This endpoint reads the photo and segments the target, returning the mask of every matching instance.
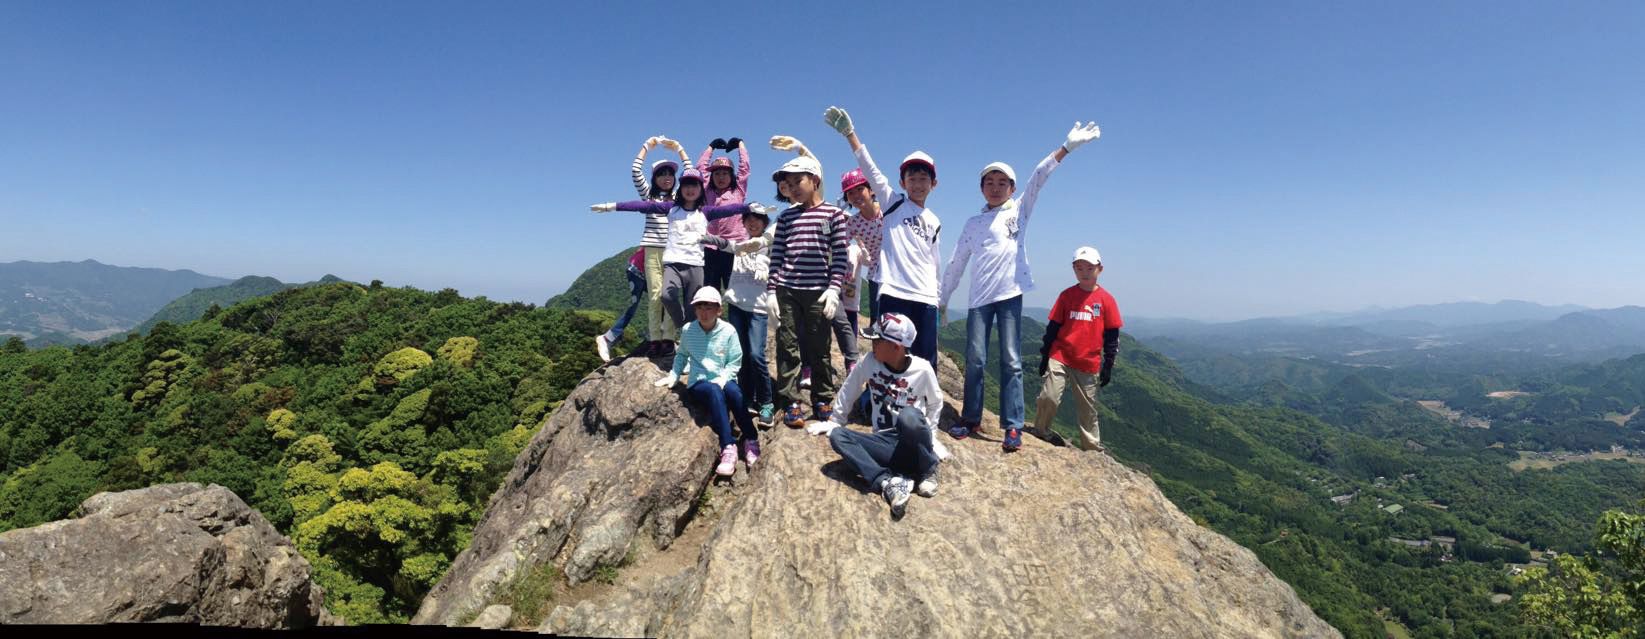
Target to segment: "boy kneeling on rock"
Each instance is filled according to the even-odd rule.
[[[906,316],[894,312],[882,315],[871,329],[874,356],[860,363],[848,375],[835,399],[831,420],[812,423],[806,430],[814,435],[828,435],[832,446],[874,489],[879,490],[890,505],[893,518],[901,518],[913,491],[928,498],[936,493],[938,461],[951,455],[933,436],[945,401],[932,363],[908,353],[916,338],[916,328]],[[869,434],[843,428],[853,405],[865,390],[868,394]]]

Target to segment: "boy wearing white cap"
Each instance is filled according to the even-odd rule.
[[[900,518],[913,491],[927,497],[935,495],[938,463],[951,455],[933,436],[944,402],[936,374],[928,360],[909,354],[909,346],[916,342],[917,328],[903,315],[887,312],[872,326],[873,356],[854,367],[837,396],[832,418],[807,426],[808,433],[829,436],[831,445],[889,504],[894,518]],[[849,409],[865,391],[868,397],[869,434],[843,428]]]
[[[919,335],[910,352],[931,362],[936,362],[938,327],[938,301],[941,288],[939,238],[941,226],[938,216],[925,205],[928,196],[937,185],[936,169],[932,157],[921,151],[912,152],[899,166],[900,184],[907,194],[898,196],[856,134],[849,113],[838,107],[829,107],[824,114],[826,122],[847,139],[871,190],[883,210],[883,228],[877,261],[877,272],[870,277],[879,283],[878,313],[901,313],[914,322]]]
[[[1035,290],[1027,259],[1025,231],[1039,194],[1050,174],[1071,151],[1101,135],[1097,125],[1076,123],[1066,136],[1066,141],[1039,163],[1021,195],[1014,198],[1016,177],[1010,166],[1002,162],[989,163],[981,173],[981,191],[987,203],[982,212],[968,220],[942,280],[940,308],[945,315],[948,302],[972,259],[977,260],[970,284],[963,408],[960,420],[948,432],[960,440],[974,432],[981,419],[989,331],[997,322],[1000,345],[1000,417],[1005,433],[1001,446],[1007,453],[1020,449],[1025,413],[1020,352],[1020,325],[1023,293]]]
[[[802,363],[812,371],[811,398],[816,419],[828,420],[837,384],[829,358],[831,343],[831,320],[840,309],[840,295],[848,267],[846,215],[840,208],[824,203],[821,165],[814,157],[802,156],[789,160],[772,175],[782,183],[794,205],[781,213],[776,222],[770,254],[770,272],[760,304],[771,318],[778,318],[777,348],[778,406],[784,409],[783,423],[794,428],[804,426],[804,411],[799,384]]]
[[[1052,440],[1051,424],[1057,412],[1065,385],[1073,389],[1081,435],[1081,449],[1103,451],[1098,428],[1097,405],[1099,389],[1110,383],[1118,346],[1119,329],[1124,325],[1117,304],[1111,294],[1096,282],[1104,267],[1097,249],[1086,246],[1075,250],[1072,267],[1079,283],[1060,292],[1049,314],[1048,323],[1040,353],[1042,357],[1040,373],[1044,381],[1037,403],[1035,434],[1043,439]]]
[[[720,294],[715,288],[706,286],[698,289],[692,299],[692,306],[696,319],[683,328],[671,371],[655,382],[656,386],[665,388],[684,381],[693,400],[703,406],[707,412],[711,426],[718,437],[721,450],[716,472],[720,477],[733,475],[738,454],[738,441],[733,435],[729,416],[735,419],[739,428],[745,461],[749,468],[753,467],[760,455],[757,433],[750,414],[746,411],[742,391],[736,380],[741,366],[743,355],[735,329],[719,318],[722,302]],[[689,380],[682,380],[681,376],[688,361],[690,365]]]

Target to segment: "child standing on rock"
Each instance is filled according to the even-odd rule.
[[[698,165],[707,175],[706,203],[709,206],[739,204],[747,201],[747,185],[751,170],[748,151],[741,139],[733,137],[729,141],[715,138],[700,156]],[[726,290],[733,267],[733,251],[710,248],[704,254],[705,283],[719,290]],[[709,233],[726,238],[733,243],[748,239],[739,221],[734,219],[722,219],[710,222]],[[729,158],[711,159],[715,150],[738,153],[738,160],[734,167]]]
[[[1051,309],[1041,351],[1042,361],[1039,373],[1044,380],[1037,402],[1035,436],[1055,442],[1051,426],[1058,409],[1065,386],[1072,389],[1081,432],[1080,447],[1085,450],[1105,451],[1098,428],[1097,406],[1100,389],[1110,384],[1123,320],[1113,296],[1097,282],[1103,270],[1101,256],[1095,248],[1087,246],[1075,250],[1072,266],[1078,283],[1061,292]]]
[[[1025,417],[1020,350],[1020,327],[1023,294],[1035,290],[1027,258],[1026,230],[1039,194],[1049,176],[1072,150],[1099,137],[1100,131],[1094,123],[1084,125],[1077,121],[1066,137],[1065,142],[1039,163],[1021,195],[1014,198],[1017,177],[1009,165],[997,161],[982,168],[979,184],[986,203],[982,212],[968,220],[942,281],[940,308],[945,315],[948,301],[973,258],[977,262],[970,283],[963,407],[960,421],[949,430],[950,435],[961,440],[974,432],[980,423],[983,407],[984,375],[990,330],[997,324],[1000,347],[1000,421],[1005,433],[1001,447],[1006,453],[1019,450]]]
[[[666,321],[661,296],[663,285],[663,254],[667,244],[668,225],[667,210],[659,213],[646,212],[645,225],[640,244],[644,253],[641,266],[647,289],[648,313],[648,341],[636,349],[635,353],[643,355],[669,348],[676,335],[675,326]],[[667,202],[674,200],[677,175],[683,170],[694,168],[679,143],[662,135],[646,139],[632,164],[631,176],[639,197],[644,200]],[[670,160],[659,160],[651,165],[649,182],[642,171],[644,159],[650,150],[660,146],[671,150],[680,155],[680,164]],[[608,348],[612,338],[601,351],[602,359],[609,359]]]

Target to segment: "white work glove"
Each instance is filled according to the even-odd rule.
[[[750,212],[758,214],[767,215],[776,210],[774,207],[757,202],[752,202],[746,205]]]
[[[592,212],[601,213],[612,212],[616,210],[616,203],[612,202],[605,203],[602,203],[591,205],[590,209]]]
[[[776,321],[780,316],[780,308],[777,297],[773,291],[767,291],[762,294],[757,302],[758,305],[765,310],[770,321]]]
[[[755,281],[763,283],[767,282],[769,279],[769,270],[763,269],[755,269],[752,274],[751,274]]]
[[[674,140],[664,137],[660,137],[658,143],[659,145],[674,151],[679,152],[683,150],[683,149],[680,143]]]
[[[838,289],[830,288],[821,295],[819,300],[823,307],[823,318],[833,318],[838,310],[840,301],[839,300],[840,295]]]
[[[736,243],[734,247],[736,255],[744,255],[757,252],[763,249],[765,245],[763,238],[752,238]],[[768,276],[768,272],[763,270],[755,275],[759,281],[765,281]]]
[[[1071,153],[1080,146],[1088,142],[1098,139],[1100,135],[1100,130],[1096,123],[1092,122],[1083,124],[1077,121],[1074,126],[1069,132],[1063,147],[1065,151]]]
[[[843,136],[851,136],[854,132],[854,127],[851,119],[849,115],[845,110],[835,106],[831,106],[825,110],[824,117],[825,122]]]
[[[832,421],[819,421],[806,425],[806,432],[812,435],[826,435],[839,426],[838,424]]]
[[[811,154],[808,148],[800,141],[790,136],[778,135],[770,138],[770,145],[773,150],[789,152],[793,152],[802,156],[810,156]]]
[[[666,388],[674,385],[678,381],[678,377],[672,373],[670,373],[652,383],[654,386],[660,388]]]
[[[939,460],[947,460],[951,458],[952,454],[948,449],[941,441],[933,437],[932,443],[933,445],[933,449]]]

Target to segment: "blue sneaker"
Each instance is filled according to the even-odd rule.
[[[770,424],[773,420],[775,412],[775,406],[771,403],[767,402],[762,405],[759,410],[759,420],[763,423]]]
[[[962,420],[953,424],[947,429],[947,433],[953,438],[957,440],[961,440],[965,439],[975,432],[976,426],[966,421]]]
[[[814,405],[814,417],[816,421],[824,422],[832,420],[834,413],[833,408],[831,403],[819,403]]]
[[[784,424],[790,428],[799,428],[804,427],[805,423],[803,407],[797,402],[790,405],[785,411],[783,420]]]
[[[1005,430],[1005,435],[1002,444],[1003,452],[1013,452],[1019,450],[1021,446],[1021,430],[1013,427]]]

